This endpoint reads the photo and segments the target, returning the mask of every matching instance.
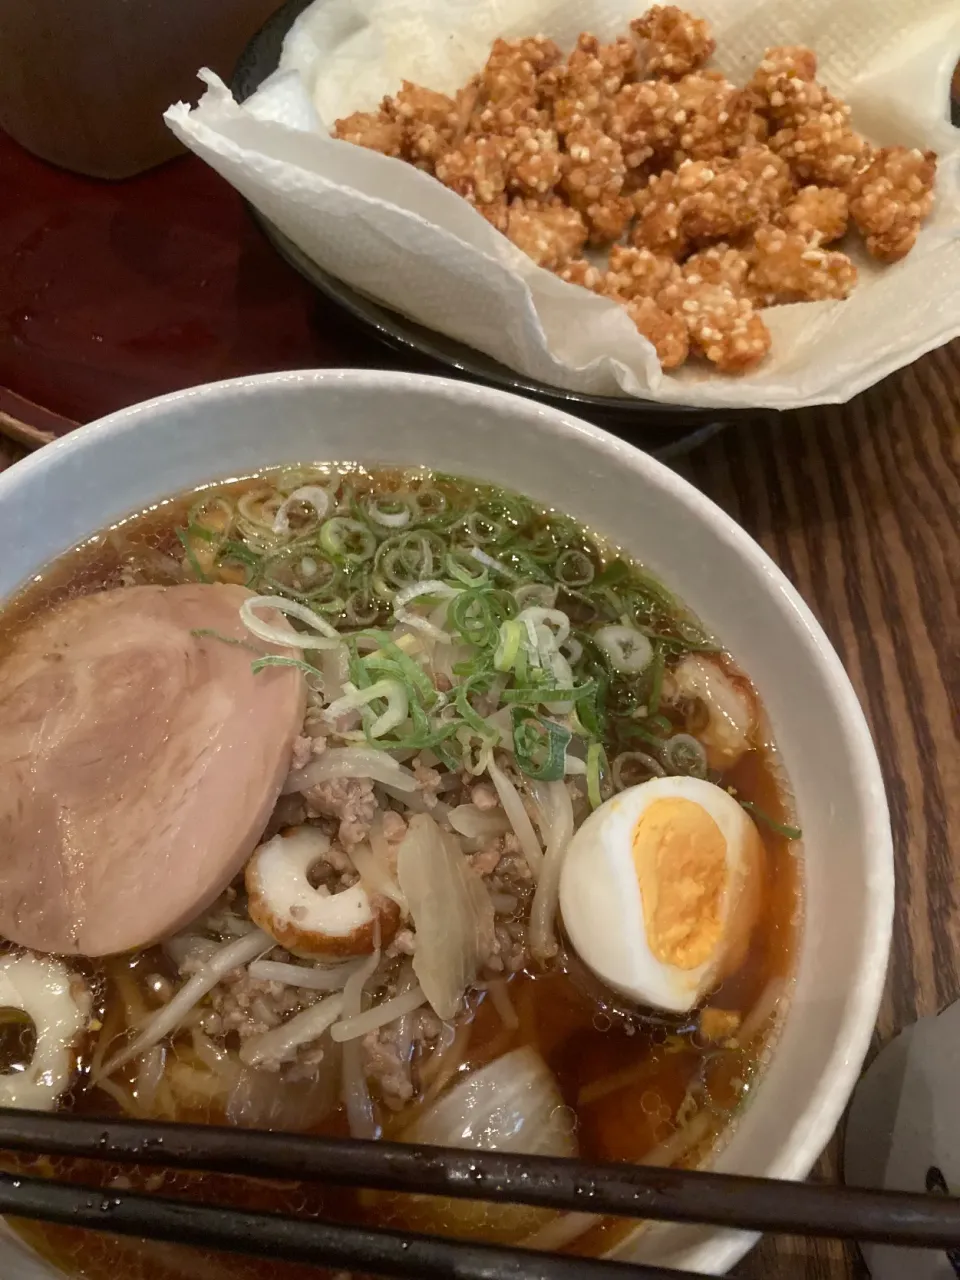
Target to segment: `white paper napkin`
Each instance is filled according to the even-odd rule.
[[[893,267],[879,267],[856,242],[850,251],[860,270],[860,282],[848,300],[777,307],[763,312],[774,339],[770,358],[749,376],[730,379],[693,363],[668,376],[621,307],[540,269],[460,198],[410,165],[328,137],[335,118],[375,106],[405,78],[451,93],[483,66],[493,38],[545,33],[569,50],[583,29],[607,40],[621,33],[646,4],[609,0],[317,0],[290,30],[278,71],[241,107],[211,71],[199,73],[209,87],[195,110],[180,102],[164,118],[183,143],[207,161],[320,267],[416,321],[477,348],[519,372],[569,390],[711,407],[766,406],[781,408],[842,401],[960,333],[960,132],[949,124],[949,81],[960,52],[959,0],[693,0],[690,9],[711,21],[719,46],[713,63],[736,83],[745,83],[768,45],[806,43],[818,52],[821,80],[853,106],[853,124],[876,143],[932,147],[940,155],[935,208],[911,255]]]

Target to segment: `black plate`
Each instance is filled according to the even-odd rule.
[[[440,372],[519,393],[587,419],[663,458],[683,453],[721,430],[733,418],[767,411],[722,411],[641,401],[634,398],[593,396],[563,390],[520,375],[480,352],[418,324],[358,292],[317,266],[255,208],[249,210],[275,248],[298,272],[390,348],[407,356],[415,354],[421,367],[425,359]],[[283,40],[295,20],[313,0],[288,0],[252,39],[239,60],[230,86],[238,102],[248,99],[278,64]]]

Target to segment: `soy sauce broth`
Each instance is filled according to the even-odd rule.
[[[680,1032],[658,1025],[625,1026],[576,972],[561,965],[542,973],[532,965],[509,980],[509,992],[520,1026],[507,1030],[487,994],[474,992],[459,1074],[468,1072],[517,1047],[535,1048],[555,1075],[584,1159],[642,1161],[684,1129],[693,1114],[702,1116],[697,1141],[679,1153],[678,1164],[696,1165],[727,1139],[773,1047],[791,976],[803,905],[797,846],[768,825],[757,823],[766,853],[762,908],[745,963],[709,999],[713,1008],[765,1014],[746,1046],[708,1044],[693,1026]],[[401,1197],[292,1183],[281,1186],[244,1178],[103,1165],[97,1161],[33,1158],[6,1153],[1,1162],[8,1169],[63,1178],[99,1188],[144,1190],[167,1196],[347,1221],[456,1233],[456,1221],[434,1212],[424,1224]],[[116,525],[58,560],[0,613],[0,663],[12,637],[36,615],[73,596],[139,582],[170,583],[192,579],[177,535],[206,489],[161,504]],[[66,1273],[92,1280],[176,1280],[298,1280],[319,1274],[316,1269],[124,1239],[77,1229],[16,1222],[17,1232]],[[89,963],[98,985],[101,1021],[134,989],[146,1008],[156,1007],[147,975],[159,975],[175,983],[178,977],[160,947],[136,955]],[[789,821],[789,792],[775,748],[763,732],[763,743],[753,748],[719,781],[781,822]],[[75,1113],[106,1118],[124,1113],[118,1103],[88,1083],[89,1045],[77,1085],[62,1105]],[[389,494],[408,479],[408,472],[353,469],[349,473],[357,494]],[[570,1251],[590,1255],[611,1247],[632,1225],[606,1220],[569,1245]],[[581,530],[572,544],[602,567],[616,558],[615,550]],[[277,475],[269,472],[214,488],[237,499]],[[222,1107],[179,1108],[180,1120],[224,1123]],[[345,1111],[341,1106],[315,1131],[329,1136],[348,1136]],[[405,1112],[385,1117],[384,1136],[397,1136],[410,1120]],[[610,740],[609,753],[638,745]],[[667,708],[668,718],[682,729],[684,720]]]

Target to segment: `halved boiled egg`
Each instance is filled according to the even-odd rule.
[[[728,792],[709,782],[691,777],[663,777],[626,789],[598,807],[576,832],[568,848],[561,875],[560,902],[563,921],[571,943],[583,962],[606,984],[639,1003],[673,1012],[687,1012],[742,963],[756,922],[764,867],[762,842],[751,818]]]

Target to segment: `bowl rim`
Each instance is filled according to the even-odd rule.
[[[475,404],[537,420],[551,431],[578,437],[584,447],[601,455],[608,467],[626,467],[660,488],[750,564],[765,583],[776,608],[790,615],[813,649],[843,729],[844,745],[857,781],[857,804],[863,826],[862,841],[871,859],[859,970],[855,975],[856,996],[804,1108],[797,1117],[786,1144],[769,1163],[766,1175],[794,1181],[807,1176],[838,1125],[858,1077],[872,1037],[884,987],[892,932],[894,904],[894,851],[887,799],[880,764],[865,715],[850,680],[826,633],[794,586],[763,548],[711,499],[651,455],[572,414],[497,388],[416,372],[351,369],[310,369],[246,375],[183,389],[128,406],[74,430],[0,473],[0,503],[28,476],[45,471],[51,463],[142,428],[158,412],[215,401],[233,393],[307,387],[321,393],[326,386],[372,387],[399,395],[413,389],[446,398],[470,398]],[[710,1243],[710,1270],[723,1272],[742,1257],[756,1237],[744,1232],[719,1232]]]

